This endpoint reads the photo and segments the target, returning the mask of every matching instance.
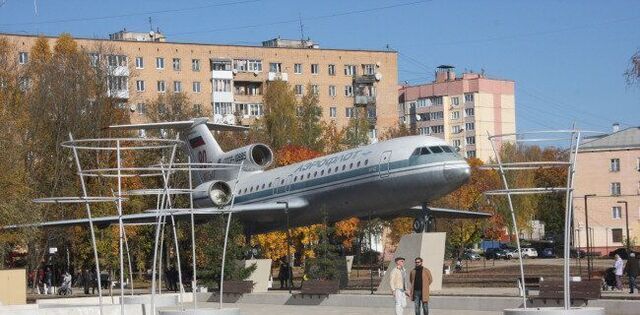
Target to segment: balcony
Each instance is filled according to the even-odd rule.
[[[269,71],[267,80],[270,81],[282,80],[283,81],[288,81],[288,75],[287,73],[279,72],[270,72]]]
[[[237,81],[256,82],[261,82],[264,80],[264,76],[263,72],[239,72],[235,73],[233,78],[237,83]]]
[[[122,99],[128,99],[129,97],[129,91],[125,89],[120,89],[122,90],[108,90],[107,92],[107,96],[110,97]]]
[[[238,94],[234,94],[234,100],[235,102],[244,103],[262,103],[263,99],[262,95],[258,95]]]
[[[108,66],[109,75],[112,76],[129,76],[130,74],[129,68],[126,66],[110,66],[112,65]]]
[[[365,106],[373,104],[377,103],[376,102],[376,98],[375,96],[365,95],[356,95],[355,98],[355,106]]]

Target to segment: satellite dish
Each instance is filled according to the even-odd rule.
[[[421,120],[421,115],[417,114],[416,113],[415,118],[418,122],[419,121]]]
[[[153,38],[155,34],[155,32],[154,31],[150,31],[149,34],[150,37]]]
[[[253,71],[254,76],[258,76],[259,72],[256,70]]]
[[[136,111],[136,107],[133,103],[129,108],[132,113]]]
[[[224,124],[233,125],[235,124],[235,116],[232,114],[228,114],[224,116],[223,122]]]
[[[381,73],[377,72],[376,74],[375,72],[374,78],[375,76],[376,81],[380,81],[382,77]]]
[[[220,114],[215,114],[213,118],[214,122],[214,123],[218,124],[222,123],[223,119],[223,116]]]
[[[238,70],[234,68],[235,69],[232,69],[233,74],[237,74],[238,72]]]
[[[378,69],[381,65],[380,61],[377,61],[376,63],[376,67],[378,67]]]
[[[146,138],[146,131],[144,129],[140,129],[139,128],[138,133],[139,138]]]

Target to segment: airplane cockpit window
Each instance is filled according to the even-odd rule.
[[[431,154],[431,151],[428,149],[430,148],[424,147],[422,149],[421,147],[420,154],[421,155],[426,155]]]
[[[442,148],[445,152],[449,153],[453,153],[454,152],[452,148],[448,146],[442,146]]]
[[[429,147],[430,151],[436,154],[438,153],[442,153],[443,151],[442,147],[436,146],[431,146],[433,147]]]
[[[412,154],[412,156],[417,156],[421,154],[421,148],[416,148]]]

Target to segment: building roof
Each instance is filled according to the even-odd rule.
[[[591,138],[587,140],[580,146],[580,150],[593,150],[612,149],[635,148],[640,148],[640,127],[631,127],[623,130],[592,139]]]

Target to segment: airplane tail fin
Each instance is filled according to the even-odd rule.
[[[208,118],[204,117],[186,121],[135,124],[110,126],[109,129],[132,130],[137,130],[141,129],[145,130],[158,129],[172,129],[181,131],[181,138],[186,142],[185,149],[191,157],[192,162],[199,163],[209,163],[216,162],[217,158],[224,153],[216,140],[210,130],[227,131],[246,131],[248,128],[240,126],[217,124],[208,122]]]

